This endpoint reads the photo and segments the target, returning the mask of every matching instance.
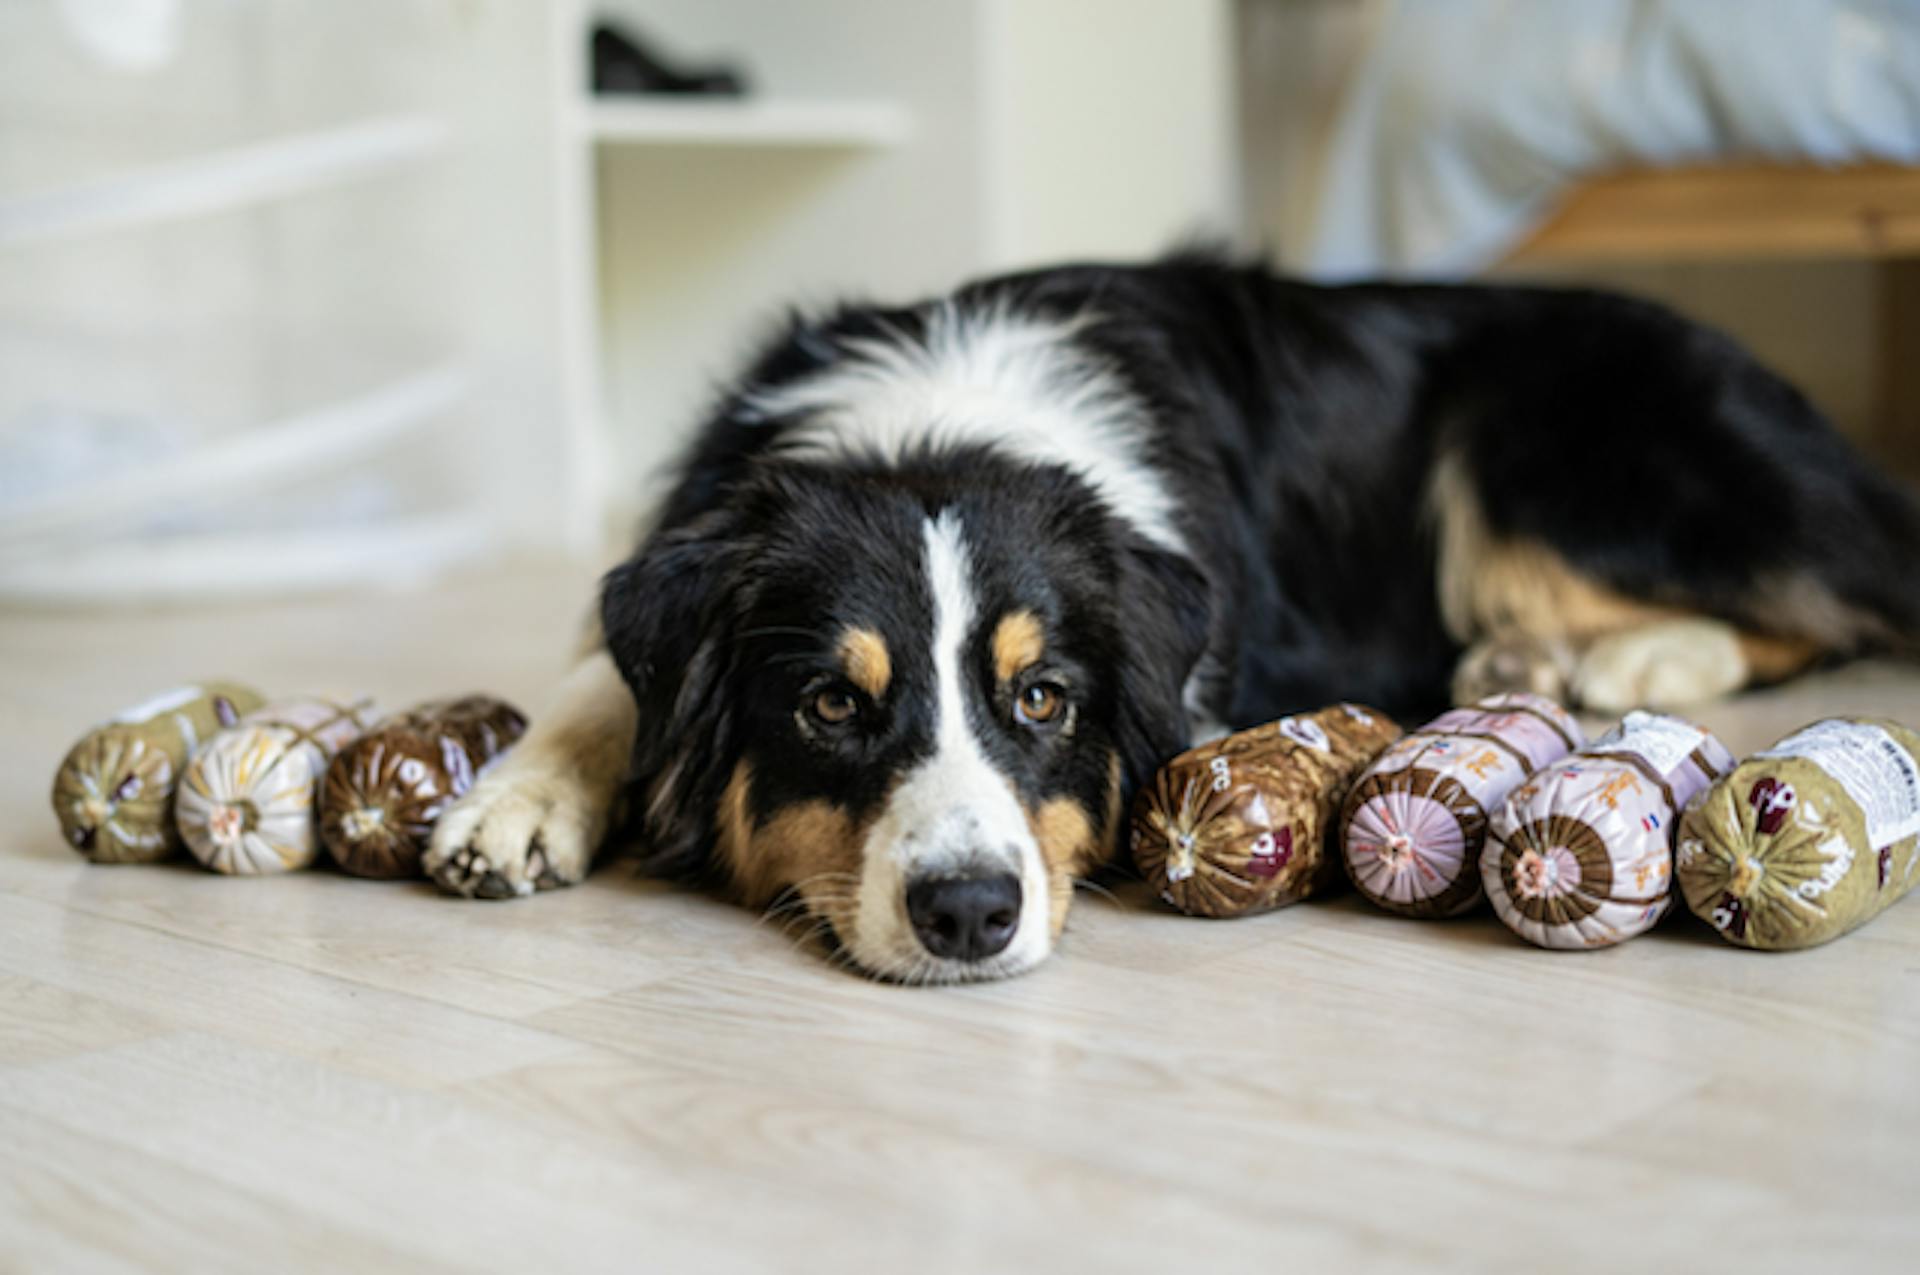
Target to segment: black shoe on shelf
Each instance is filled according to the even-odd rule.
[[[595,94],[656,94],[741,96],[746,90],[744,74],[734,67],[675,68],[664,63],[659,56],[633,37],[605,24],[596,24],[591,35],[592,89]]]

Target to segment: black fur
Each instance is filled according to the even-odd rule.
[[[1849,612],[1850,639],[1911,643],[1920,632],[1920,516],[1910,496],[1859,458],[1800,395],[1725,338],[1650,304],[1593,292],[1473,287],[1314,287],[1208,257],[1182,257],[1143,267],[1067,266],[966,287],[953,300],[1049,316],[1096,316],[1073,336],[1121,376],[1148,412],[1153,463],[1177,497],[1186,558],[1149,546],[1072,474],[978,450],[928,451],[903,465],[802,463],[781,454],[783,423],[758,408],[755,395],[829,366],[854,338],[916,340],[929,311],[852,306],[816,319],[793,317],[700,432],[656,529],[633,562],[608,576],[602,609],[608,645],[642,705],[634,776],[646,786],[680,765],[647,830],[669,867],[700,862],[719,790],[739,756],[758,756],[756,799],[771,806],[825,786],[852,809],[869,808],[925,739],[918,723],[889,720],[861,747],[823,751],[792,738],[792,708],[838,622],[880,623],[903,649],[924,649],[927,606],[918,572],[921,520],[941,506],[960,510],[994,601],[1041,609],[1080,694],[1085,733],[1056,749],[990,723],[995,756],[1024,792],[1072,791],[1100,810],[1105,756],[1118,753],[1129,789],[1185,742],[1181,691],[1199,658],[1207,710],[1236,727],[1347,697],[1414,719],[1442,705],[1460,648],[1441,623],[1428,499],[1437,458],[1457,458],[1496,533],[1544,541],[1577,570],[1637,598],[1672,603],[1764,632],[1792,628],[1778,591],[1790,577],[1817,583]]]
[[[737,761],[753,764],[753,816],[823,796],[858,820],[874,811],[899,775],[931,749],[932,604],[923,570],[923,524],[935,511],[952,510],[964,526],[982,618],[1028,609],[1040,617],[1049,636],[1046,661],[1031,674],[1069,687],[1074,716],[1071,731],[1025,729],[1001,711],[983,712],[971,724],[992,762],[1030,806],[1067,795],[1098,819],[1110,804],[1109,758],[1120,757],[1126,784],[1140,783],[1187,739],[1180,672],[1198,660],[1206,632],[1205,580],[1186,561],[1146,544],[1104,510],[1081,481],[1062,469],[1011,463],[986,451],[932,453],[903,466],[821,465],[769,460],[747,466],[716,510],[655,535],[640,555],[606,577],[602,607],[607,646],[636,695],[644,728],[636,742],[634,773],[646,790],[644,840],[656,867],[681,873],[702,867],[715,808]],[[833,649],[841,632],[853,626],[877,629],[893,654],[893,692],[882,705],[863,700],[857,728],[828,732],[795,719],[809,695],[824,684],[842,685]],[[965,668],[981,703],[994,700],[988,634],[982,630],[965,651]]]

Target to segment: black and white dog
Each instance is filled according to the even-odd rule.
[[[1720,336],[1648,304],[1597,293],[1476,287],[1313,287],[1198,255],[1140,267],[1074,266],[991,280],[909,309],[857,306],[791,322],[714,411],[640,552],[604,580],[598,639],[524,743],[441,821],[428,862],[438,882],[463,896],[508,897],[581,880],[625,790],[660,869],[713,872],[750,904],[792,889],[869,974],[936,982],[1014,974],[1041,962],[1060,935],[1075,878],[1114,857],[1130,793],[1193,739],[1348,698],[1416,719],[1456,696],[1518,686],[1566,696],[1599,711],[1690,703],[1871,646],[1911,648],[1920,631],[1920,509],[1844,444],[1801,395]]]

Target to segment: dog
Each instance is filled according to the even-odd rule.
[[[1690,704],[1874,647],[1912,651],[1920,631],[1920,508],[1845,444],[1800,394],[1722,335],[1641,300],[1591,291],[1478,286],[1308,286],[1246,263],[1196,252],[1138,266],[1076,265],[992,278],[925,304],[792,316],[707,418],[639,552],[603,579],[597,633],[526,740],[442,818],[426,866],[443,888],[465,897],[508,898],[582,880],[624,794],[652,869],[712,875],[754,907],[788,894],[827,927],[850,964],[881,979],[949,983],[1031,970],[1057,945],[1077,879],[1116,858],[1130,796],[1164,761],[1201,739],[1343,698],[1416,719],[1450,701],[1502,689],[1538,690],[1602,712]]]

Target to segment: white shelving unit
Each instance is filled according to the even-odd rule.
[[[0,562],[0,598],[49,604],[87,603],[109,595],[122,604],[161,602],[181,598],[233,598],[372,584],[393,587],[430,577],[497,543],[497,529],[476,512],[455,512],[383,521],[377,525],[260,533],[238,540],[231,536],[173,535],[161,541],[72,549],[55,558]]]
[[[566,543],[574,553],[590,557],[604,550],[617,509],[607,487],[615,472],[604,412],[607,334],[601,321],[610,304],[599,253],[606,199],[599,182],[603,159],[654,147],[678,150],[752,148],[803,153],[883,150],[903,145],[913,134],[912,114],[900,103],[882,100],[760,99],[724,100],[604,100],[582,95],[561,110],[558,181],[563,256],[561,288],[569,429]],[[585,48],[585,26],[570,24],[556,37],[564,50]],[[585,83],[585,65],[567,61],[562,83]]]
[[[911,113],[898,103],[885,101],[751,100],[701,101],[589,102],[580,113],[591,139],[610,145],[884,148],[905,144],[912,134]]]
[[[37,454],[88,458],[50,462],[43,489],[0,508],[0,602],[158,601],[393,582],[434,570],[499,538],[485,493],[433,482],[427,435],[472,398],[476,368],[466,353],[456,288],[441,303],[406,272],[438,283],[464,250],[444,251],[433,208],[457,203],[462,119],[457,77],[427,88],[376,59],[345,68],[334,81],[302,77],[296,47],[349,49],[385,15],[368,9],[212,15],[182,30],[176,61],[144,80],[73,80],[66,31],[17,14],[16,98],[33,106],[52,172],[90,174],[36,188],[25,162],[14,166],[15,192],[0,195],[0,263],[18,380],[5,403]],[[85,452],[84,431],[100,420],[135,431],[147,464]],[[34,364],[36,346],[58,352],[50,363]]]
[[[346,126],[273,139],[147,169],[133,171],[73,187],[0,200],[0,249],[59,241],[228,211],[335,186],[412,164],[444,148],[450,131],[442,120],[412,115],[369,120]]]
[[[602,259],[609,236],[647,234],[648,222],[637,225],[609,216],[614,199],[602,176],[650,154],[697,156],[707,152],[821,157],[822,164],[850,154],[886,152],[902,147],[915,136],[914,112],[906,102],[881,96],[779,94],[738,98],[596,97],[589,92],[588,34],[597,6],[573,0],[554,5],[551,38],[554,82],[561,96],[555,115],[555,193],[560,245],[559,284],[562,378],[567,423],[565,543],[577,555],[595,558],[621,537],[616,522],[634,511],[615,497],[611,483],[628,479],[612,443],[605,409],[610,397],[608,347],[634,303],[634,281],[622,278],[618,263]],[[675,294],[643,288],[656,307]],[[755,199],[780,199],[762,189]],[[711,286],[725,276],[716,267]],[[698,310],[701,299],[682,297]]]
[[[196,512],[220,508],[222,500],[257,490],[259,485],[314,477],[380,451],[426,425],[459,403],[467,390],[467,375],[458,363],[449,363],[421,370],[345,400],[246,428],[236,438],[176,457],[149,468],[55,492],[26,506],[0,513],[0,563],[90,543],[135,530],[146,520],[165,514],[183,502],[183,493],[191,493]]]

